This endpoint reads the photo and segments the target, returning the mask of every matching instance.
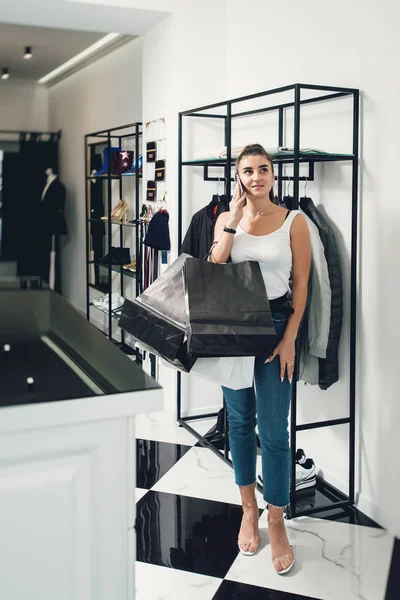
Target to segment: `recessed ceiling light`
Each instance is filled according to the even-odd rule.
[[[118,33],[110,33],[96,42],[90,46],[43,77],[37,81],[40,83],[46,83],[55,78],[72,67],[83,61],[93,54],[97,52],[101,48],[109,44],[121,35]]]
[[[28,60],[28,59],[32,58],[32,48],[29,46],[28,45],[25,49],[24,59]]]
[[[3,68],[2,71],[1,79],[5,80],[9,78],[9,69],[7,68]]]

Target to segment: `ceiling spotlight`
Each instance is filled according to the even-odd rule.
[[[25,49],[24,59],[28,59],[32,58],[32,48],[30,46],[26,46]]]
[[[3,68],[2,71],[1,79],[5,80],[9,78],[9,69],[7,68]]]

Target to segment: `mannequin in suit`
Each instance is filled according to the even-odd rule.
[[[45,173],[47,177],[45,185],[42,194],[39,209],[39,225],[41,234],[40,239],[41,247],[39,268],[41,277],[44,281],[49,282],[50,266],[50,258],[52,247],[55,251],[55,277],[54,290],[61,294],[61,272],[60,249],[60,237],[67,234],[67,228],[64,213],[66,198],[66,189],[52,169],[48,168]]]

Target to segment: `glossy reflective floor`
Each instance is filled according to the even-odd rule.
[[[198,440],[160,413],[138,417],[136,426],[137,448],[137,526],[136,599],[141,600],[226,600],[230,599],[295,600],[399,600],[400,547],[393,537],[355,509],[344,515],[326,513],[323,517],[300,517],[286,521],[289,536],[296,558],[296,566],[285,576],[276,575],[272,565],[264,501],[259,493],[261,548],[254,557],[246,557],[238,553],[237,539],[241,518],[240,496],[234,482],[232,469],[209,450],[196,446]],[[321,490],[312,489],[300,496],[298,501],[310,506],[318,504]]]

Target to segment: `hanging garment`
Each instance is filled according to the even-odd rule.
[[[329,338],[331,309],[331,292],[328,268],[324,248],[317,227],[304,212],[300,211],[303,215],[309,227],[312,253],[312,262],[310,275],[307,308],[307,317],[306,331],[300,347],[299,358],[299,379],[308,384],[317,385],[319,380],[319,363],[318,358],[326,358],[326,352]]]
[[[204,258],[208,253],[214,238],[214,230],[216,221],[220,213],[229,211],[229,198],[225,195],[220,196],[214,195],[210,203],[205,207],[196,212],[193,216],[180,250],[180,253],[185,253],[197,258]]]
[[[328,267],[331,292],[331,310],[329,335],[326,353],[326,358],[319,358],[319,375],[318,380],[320,388],[325,390],[338,380],[339,376],[338,371],[338,351],[342,325],[343,313],[343,298],[342,277],[340,263],[339,253],[334,232],[310,198],[303,197],[299,200],[301,208],[317,227],[323,244]]]
[[[54,235],[55,261],[55,280],[54,289],[61,294],[61,288],[60,239],[60,235],[67,235],[67,230],[64,212],[66,197],[66,189],[57,176],[43,191],[41,203],[38,208],[38,222],[40,230],[38,232],[38,253],[39,257],[38,266],[38,272],[44,281],[49,282],[50,270],[50,261],[53,244],[53,237]]]
[[[167,210],[163,209],[156,212],[153,216],[148,226],[148,231],[143,243],[148,246],[156,250],[164,250],[169,251],[171,247],[168,221],[169,223],[169,214]]]

